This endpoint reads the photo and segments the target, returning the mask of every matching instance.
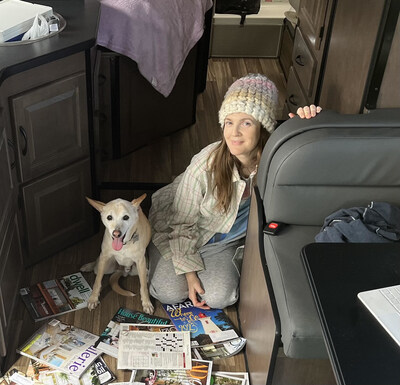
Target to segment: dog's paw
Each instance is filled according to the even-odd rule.
[[[88,301],[88,305],[87,306],[90,311],[95,309],[100,303],[100,300],[99,302],[98,297],[90,297]]]
[[[92,263],[88,263],[84,265],[80,268],[80,271],[85,272],[90,272],[94,270],[95,264],[97,262],[90,262]]]
[[[154,310],[154,308],[151,302],[149,301],[142,301],[142,306],[145,313],[149,314],[153,314]]]

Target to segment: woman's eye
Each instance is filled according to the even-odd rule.
[[[225,126],[229,126],[233,124],[232,123],[231,121],[226,121],[225,124]]]
[[[123,220],[127,221],[128,219],[129,221],[129,216],[127,215],[126,214],[123,218]]]
[[[244,121],[246,122],[243,122],[243,125],[246,127],[248,127],[252,125],[252,122],[248,121]]]
[[[114,218],[110,215],[108,215],[107,218],[108,221],[110,221]]]

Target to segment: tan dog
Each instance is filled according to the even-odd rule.
[[[120,294],[127,296],[134,296],[134,293],[121,289],[118,283],[118,279],[122,276],[139,274],[140,286],[140,292],[143,309],[147,314],[152,314],[154,310],[150,300],[147,283],[147,271],[145,254],[146,248],[150,241],[151,237],[151,228],[148,220],[140,208],[140,204],[145,198],[147,194],[144,194],[131,202],[121,199],[116,199],[109,202],[107,204],[87,198],[88,202],[96,209],[100,212],[102,221],[106,229],[104,235],[101,248],[101,252],[97,260],[81,267],[82,272],[94,271],[96,275],[92,293],[88,302],[88,306],[89,310],[93,310],[100,303],[99,298],[102,280],[104,274],[111,274],[110,283],[113,290]]]

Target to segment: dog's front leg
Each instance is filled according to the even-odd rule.
[[[149,314],[153,314],[154,310],[154,308],[151,302],[149,294],[147,281],[147,277],[146,258],[144,257],[140,259],[140,261],[136,264],[137,268],[140,282],[140,292],[143,310],[147,313]]]
[[[107,266],[107,258],[102,254],[101,253],[98,260],[97,267],[96,278],[94,283],[92,293],[88,301],[88,309],[91,310],[95,309],[100,302],[99,297],[101,289],[102,279],[105,273]]]

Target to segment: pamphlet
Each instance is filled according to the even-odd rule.
[[[137,369],[134,384],[147,385],[180,385],[184,384],[205,385],[210,385],[212,369],[212,361],[197,360],[193,359],[192,362],[192,368],[189,370],[162,370],[158,369],[138,370]]]
[[[115,358],[118,358],[118,343],[121,323],[147,324],[158,325],[168,325],[172,323],[168,318],[164,318],[121,307],[120,307],[101,334],[95,345],[97,349]]]
[[[120,330],[118,354],[118,369],[150,369],[154,368],[163,369],[191,369],[191,358],[190,333],[186,331],[182,332],[172,330],[168,327],[138,324],[120,324]]]
[[[246,343],[246,339],[242,337],[238,338],[224,342],[192,348],[192,352],[193,356],[199,359],[208,360],[215,360],[229,357],[234,355],[238,353],[242,350]]]

